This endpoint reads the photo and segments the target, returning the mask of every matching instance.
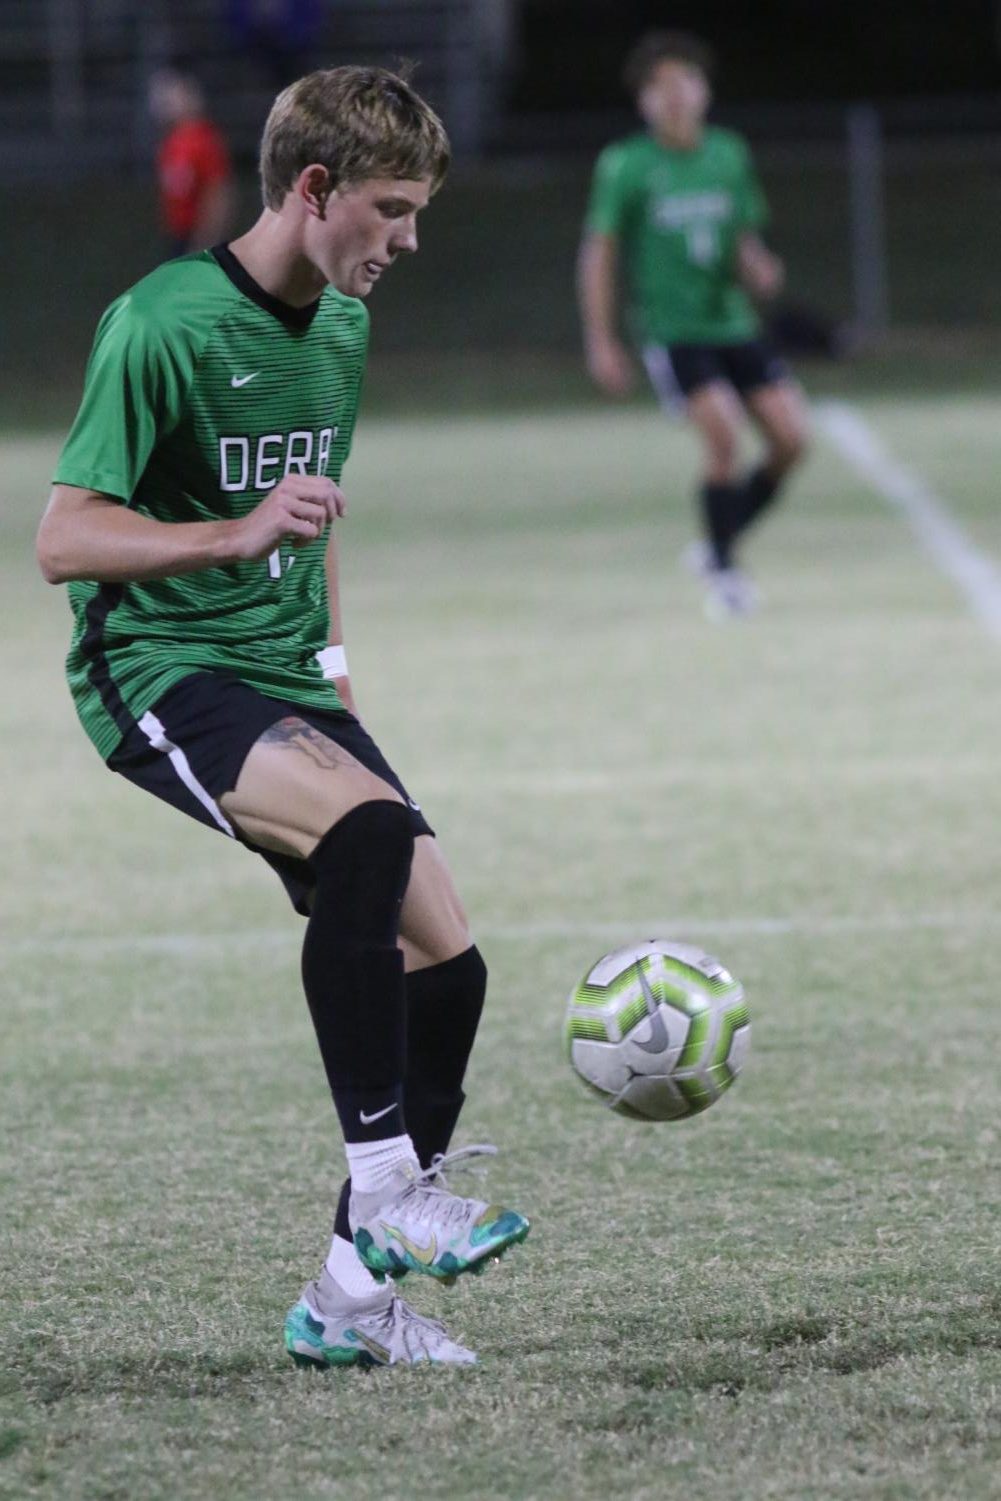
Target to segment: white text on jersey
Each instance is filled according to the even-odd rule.
[[[296,430],[286,434],[269,434],[254,439],[243,436],[219,437],[219,488],[225,492],[264,491],[271,489],[285,476],[291,473],[325,475],[328,466],[332,444],[338,433],[338,427],[325,427],[315,434],[309,430]]]

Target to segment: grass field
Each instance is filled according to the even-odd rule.
[[[490,1190],[534,1218],[528,1243],[472,1286],[416,1288],[414,1298],[482,1356],[475,1372],[308,1373],[291,1367],[281,1347],[281,1318],[324,1251],[342,1155],[297,977],[298,923],[263,865],[107,776],[77,728],[61,679],[67,605],[34,574],[29,548],[57,440],[42,436],[2,442],[4,861],[0,873],[3,918],[0,1497],[100,1501],[310,1501],[333,1497],[526,1498],[988,1498],[1001,1494],[1001,1292],[998,1277],[998,703],[1001,652],[897,516],[821,444],[789,500],[748,553],[768,603],[746,626],[711,628],[676,557],[689,535],[693,448],[650,409],[363,423],[346,482],[353,509],[344,526],[348,640],[362,712],[436,825],[468,901],[493,979],[459,1139],[498,1142]],[[576,1085],[560,1055],[563,996],[605,947],[653,933],[705,943],[746,982],[755,1030],[750,1068],[720,1106],[694,1122],[646,1128],[610,1116]],[[1001,561],[995,404],[930,397],[866,402],[866,420],[933,484],[980,548]]]

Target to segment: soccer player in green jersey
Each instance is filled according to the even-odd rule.
[[[423,816],[354,713],[341,627],[335,521],[346,507],[339,484],[356,418],[369,329],[364,298],[399,255],[417,250],[417,217],[446,174],[450,148],[441,122],[404,79],[382,69],[346,67],[310,74],[279,94],[266,123],[260,155],[264,210],[252,228],[231,243],[165,264],[112,303],[99,324],[77,419],[64,447],[37,542],[45,579],[68,584],[75,622],[67,675],[83,727],[112,771],[265,857],[307,920],[302,958],[304,988],[344,1137],[350,1176],[340,1195],[329,1256],[285,1320],[286,1346],[294,1358],[322,1364],[472,1362],[476,1357],[394,1293],[392,1280],[410,1271],[450,1282],[525,1237],[529,1222],[516,1212],[452,1194],[440,1167],[464,1099],[462,1082],[484,998],[487,975],[447,866]]]
[[[616,326],[617,286],[620,261],[627,285],[630,332],[664,408],[677,411],[681,405],[700,433],[705,457],[700,499],[706,541],[689,554],[706,580],[711,615],[743,614],[754,604],[753,588],[735,562],[735,542],[773,499],[804,451],[808,437],[805,404],[787,369],[763,337],[752,297],[769,297],[780,288],[784,269],[760,237],[767,211],[746,144],[737,134],[704,123],[710,100],[711,56],[701,41],[683,34],[653,33],[638,44],[627,64],[626,80],[648,129],[607,147],[597,162],[579,262],[578,287],[587,360],[592,378],[610,395],[623,395],[632,387],[633,362]],[[747,476],[740,473],[739,442],[745,408],[763,435],[766,449],[760,462]]]

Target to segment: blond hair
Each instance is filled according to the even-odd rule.
[[[429,179],[435,192],[448,171],[451,153],[448,138],[441,120],[404,77],[379,67],[346,66],[314,72],[299,79],[277,96],[265,124],[260,153],[260,174],[264,204],[276,211],[304,168],[317,162],[327,168],[334,188],[375,177],[415,180]]]

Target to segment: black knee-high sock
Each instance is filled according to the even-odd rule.
[[[742,532],[756,520],[775,498],[782,484],[782,477],[775,477],[763,463],[751,472],[737,491],[734,513],[734,536]]]
[[[462,1083],[485,999],[487,968],[475,945],[451,960],[407,975],[407,1059],[404,1088],[404,1107],[409,1131],[422,1166],[428,1166],[436,1153],[446,1151],[464,1101]],[[334,1234],[351,1240],[348,1210],[350,1179],[342,1186],[334,1226]]]
[[[414,1147],[422,1165],[427,1166],[435,1154],[446,1151],[465,1099],[462,1084],[483,1008],[487,982],[487,967],[478,949],[474,946],[441,964],[411,973],[407,978],[407,1059],[404,1086],[404,1106]]]
[[[371,800],[354,808],[327,832],[309,860],[316,876],[316,892],[302,952],[302,977],[325,1069],[346,1142],[381,1140],[404,1133],[403,1096],[406,1050],[406,1013],[403,962],[397,944],[400,909],[409,877],[414,844],[409,812],[401,803]]]
[[[731,566],[732,559],[731,552],[733,540],[737,533],[736,514],[739,502],[739,488],[730,483],[704,482],[700,492],[703,521],[706,534],[710,546],[714,567],[727,568]]]

